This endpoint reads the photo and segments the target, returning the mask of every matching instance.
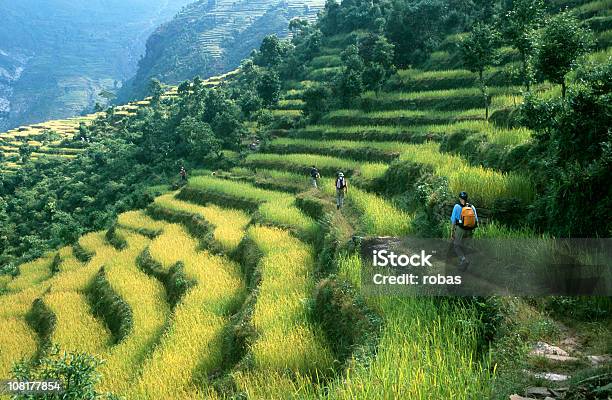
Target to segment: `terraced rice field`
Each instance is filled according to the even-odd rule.
[[[375,192],[372,185],[385,176],[396,163],[407,162],[428,168],[454,192],[469,191],[477,207],[490,207],[498,200],[516,199],[527,205],[534,200],[534,190],[527,174],[505,172],[468,162],[462,155],[440,152],[440,144],[455,134],[478,134],[481,141],[510,148],[529,142],[532,132],[523,128],[504,128],[485,120],[474,73],[457,69],[433,70],[400,70],[381,94],[366,93],[358,108],[332,111],[320,123],[293,130],[271,140],[261,152],[250,153],[238,168],[193,176],[182,190],[158,196],[146,210],[132,211],[119,215],[115,233],[127,244],[123,249],[113,247],[103,231],[86,234],[75,247],[66,247],[20,267],[17,277],[0,277],[0,377],[9,376],[12,364],[22,358],[33,359],[43,347],[43,340],[25,320],[37,300],[55,320],[48,340],[66,350],[85,351],[104,359],[99,389],[132,399],[246,398],[251,399],[321,398],[342,399],[461,399],[488,398],[494,374],[477,349],[481,333],[473,322],[479,318],[474,308],[443,300],[365,295],[359,300],[383,322],[374,330],[376,355],[350,352],[342,358],[333,337],[313,310],[321,285],[332,279],[361,292],[361,259],[347,244],[361,236],[397,236],[418,234],[415,215],[401,202]],[[301,116],[303,88],[338,70],[342,38],[331,38],[311,61],[308,74],[287,89],[273,115],[290,117]],[[493,68],[488,75],[494,111],[514,105],[517,82],[505,73],[507,65]],[[334,202],[334,175],[341,169],[350,180],[345,208],[337,212]],[[494,220],[480,229],[480,237],[528,237],[531,232],[517,232]],[[12,133],[2,149],[12,156],[21,139],[35,141],[35,127]],[[358,302],[353,298],[343,298],[336,304],[327,304],[337,321]],[[454,35],[429,63],[452,62],[452,47],[459,37]],[[315,164],[322,174],[318,190],[310,186],[308,171]],[[594,2],[580,12],[597,19],[602,2]],[[42,144],[39,153],[51,152],[52,144]],[[14,169],[18,162],[4,162],[2,169]],[[363,320],[347,323],[349,331]],[[606,57],[609,49],[590,57]],[[341,240],[330,234],[342,229]],[[118,112],[130,113],[135,109],[128,107]],[[146,106],[148,99],[133,106]]]

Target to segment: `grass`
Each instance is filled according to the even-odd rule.
[[[469,166],[464,159],[458,156],[443,154],[438,151],[438,145],[433,143],[418,145],[412,145],[412,149],[403,153],[399,159],[433,166],[436,174],[448,178],[450,191],[456,193],[463,191],[468,192],[475,203],[488,208],[499,198],[517,198],[528,204],[534,199],[534,189],[529,178],[525,175],[517,173],[508,174],[481,167]]]
[[[327,81],[333,78],[337,74],[341,72],[343,67],[339,66],[333,67],[326,67],[314,69],[310,70],[307,75],[307,78],[312,81]]]
[[[106,351],[109,350],[112,340],[109,330],[97,319],[92,314],[86,298],[82,293],[74,292],[54,291],[44,296],[44,302],[56,316],[56,325],[51,338],[52,342],[59,345],[62,351],[78,351],[100,356]]]
[[[314,69],[329,67],[336,67],[341,65],[342,61],[339,55],[335,54],[328,55],[323,55],[315,57],[310,61],[309,66]]]
[[[209,176],[198,176],[190,178],[189,183],[189,187],[201,190],[214,192],[239,198],[246,198],[253,201],[260,202],[273,201],[287,196],[288,195],[273,191],[257,188],[251,185],[239,182],[235,182],[219,179]]]
[[[186,293],[174,310],[169,328],[165,331],[158,345],[142,367],[142,371],[130,397],[142,399],[173,398],[189,398],[189,394],[195,390],[194,382],[198,377],[204,378],[218,368],[223,360],[222,347],[223,333],[228,321],[227,315],[238,306],[240,299],[244,297],[245,288],[240,276],[240,270],[238,266],[224,258],[197,251],[198,242],[187,234],[181,226],[172,223],[165,228],[163,233],[153,241],[150,254],[167,268],[176,261],[182,261],[187,278],[196,282],[195,286]],[[169,254],[164,249],[173,249],[176,243],[180,243],[180,251]]]
[[[256,226],[248,229],[247,236],[264,254],[257,265],[262,277],[252,319],[252,323],[259,334],[258,338],[249,348],[253,361],[253,370],[233,376],[240,389],[253,390],[257,384],[271,379],[277,391],[290,392],[296,388],[289,377],[320,376],[332,366],[333,357],[326,346],[320,329],[309,322],[306,301],[313,287],[311,275],[314,268],[314,256],[311,248],[289,235],[286,231],[276,228]]]
[[[178,200],[174,198],[174,194],[166,194],[155,199],[155,203],[166,209],[198,215],[210,223],[215,227],[213,232],[214,238],[222,247],[226,251],[232,251],[238,246],[243,236],[245,227],[250,222],[250,217],[242,211],[233,209],[227,209],[212,205],[202,206]]]
[[[281,99],[275,107],[275,109],[292,110],[300,110],[303,108],[304,104],[303,100],[297,99]]]

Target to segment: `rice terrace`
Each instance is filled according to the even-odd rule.
[[[0,134],[0,399],[428,399],[583,400],[612,399],[612,0],[334,0],[320,1],[220,0],[182,5],[175,18],[150,29],[144,54],[128,54],[134,77],[96,89],[101,93],[77,115],[50,108],[51,121],[30,121]],[[16,29],[13,37],[0,28],[0,117],[20,106],[11,95],[33,66],[49,62],[24,51],[28,38],[17,22],[22,16],[8,3],[0,5],[0,24]],[[402,243],[425,243],[443,243],[444,254],[418,247],[407,249],[400,267],[376,264]],[[102,22],[73,37],[50,30],[49,40],[85,47],[98,45],[84,40],[103,28]],[[391,282],[408,270],[419,274],[417,282],[445,287],[435,295]],[[47,18],[75,18],[89,6],[81,0],[69,5],[51,0],[58,11]],[[478,261],[493,242],[498,256],[512,261],[502,269]],[[528,292],[538,284],[524,281],[532,262],[541,268],[542,292]],[[50,29],[30,0],[23,5],[40,29]],[[372,270],[388,277],[372,283]],[[20,60],[19,74],[10,57]]]

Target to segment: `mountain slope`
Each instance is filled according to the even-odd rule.
[[[137,75],[123,86],[118,97],[120,103],[144,96],[150,79],[154,77],[167,84],[176,84],[197,75],[207,77],[231,70],[259,44],[265,35],[273,33],[286,36],[289,19],[296,17],[314,18],[323,5],[323,0],[293,0],[280,2],[276,0],[234,1],[225,0],[215,1],[197,1],[186,7],[171,21],[159,27],[148,39],[145,57],[140,61]]]
[[[171,17],[188,0],[120,1],[116,0],[87,2],[56,0],[42,2],[31,0],[17,2],[0,0],[0,131],[23,124],[76,115],[93,106],[96,101],[105,102],[98,94],[103,90],[116,90],[120,82],[135,74],[137,60],[144,51],[144,44],[149,34],[158,24]]]

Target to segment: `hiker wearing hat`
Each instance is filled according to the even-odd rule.
[[[343,173],[339,171],[337,178],[335,182],[336,194],[336,199],[337,209],[340,209],[343,205],[345,196],[347,192],[348,185]]]
[[[320,178],[320,174],[317,168],[313,165],[310,170],[311,183],[314,188],[317,188],[318,186],[318,179]]]
[[[469,262],[465,255],[464,241],[471,238],[474,230],[478,224],[478,219],[475,207],[472,204],[468,203],[468,194],[462,191],[459,195],[459,202],[454,206],[451,217],[451,238],[453,245],[454,251],[459,259],[459,267],[464,270],[468,268]]]

